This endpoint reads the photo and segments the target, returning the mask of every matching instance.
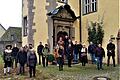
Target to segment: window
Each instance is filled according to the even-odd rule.
[[[27,26],[27,17],[26,15],[23,19],[23,36],[27,36],[27,31],[28,33],[27,29],[28,31]]]
[[[94,12],[98,11],[97,10],[97,0],[83,0],[83,15],[88,14]]]
[[[66,3],[64,4],[68,3],[68,0],[56,0],[61,3]]]

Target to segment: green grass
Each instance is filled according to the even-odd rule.
[[[26,68],[26,73],[23,75],[16,75],[16,72],[17,70],[12,71],[12,74],[11,75],[3,76],[3,62],[1,58],[0,59],[0,80],[91,80],[95,77],[98,76],[104,76],[110,78],[112,79],[110,80],[119,80],[120,73],[119,72],[120,69],[119,66],[115,67],[112,67],[112,65],[109,67],[108,67],[105,65],[103,65],[104,70],[98,70],[96,69],[96,65],[88,64],[84,67],[80,65],[82,64],[80,64],[74,65],[70,68],[69,69],[67,65],[64,65],[64,67],[63,71],[59,71],[58,67],[55,65],[49,65],[48,67],[44,68],[43,67],[38,65],[36,71],[36,78],[34,78],[30,79],[29,76],[28,72],[28,68]]]

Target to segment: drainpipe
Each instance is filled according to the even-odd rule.
[[[79,0],[79,32],[80,38],[80,42],[82,42],[82,33],[81,30],[82,32],[81,28],[82,30],[81,25],[81,21],[82,23],[81,18],[81,0]]]

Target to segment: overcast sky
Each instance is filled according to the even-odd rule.
[[[22,17],[22,0],[0,0],[0,22],[6,29],[10,26],[17,27],[21,27],[21,23],[22,25],[21,21],[22,22],[21,18],[22,19],[21,15]]]

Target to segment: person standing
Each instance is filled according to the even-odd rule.
[[[6,75],[6,73],[10,74],[10,72],[12,64],[12,58],[13,60],[12,55],[12,46],[11,45],[7,45],[5,50],[4,51],[3,55],[4,65],[4,75]]]
[[[93,65],[95,62],[95,58],[96,48],[95,44],[92,43],[94,42],[90,42],[90,45],[88,47],[88,53],[89,53],[91,57],[92,63]]]
[[[112,43],[112,41],[111,39],[107,45],[107,54],[108,58],[107,62],[107,66],[109,66],[110,58],[112,55],[113,65],[115,68],[115,44]]]
[[[72,44],[69,44],[67,50],[67,57],[68,63],[68,67],[72,67],[71,64],[73,57],[73,51]]]
[[[78,51],[79,57],[79,61],[81,61],[81,52],[82,46],[81,42],[79,42],[78,47]]]
[[[30,78],[33,77],[35,77],[36,71],[37,58],[36,55],[35,51],[32,49],[29,51],[29,54],[27,58],[27,62],[29,67],[29,72]]]
[[[81,50],[81,58],[82,66],[83,66],[87,65],[85,64],[88,63],[87,54],[87,49],[84,43],[83,46]]]
[[[42,42],[40,42],[39,46],[37,48],[37,52],[39,56],[39,66],[41,63],[41,58],[43,55],[42,51],[44,47],[42,44]]]
[[[25,70],[24,71],[24,67],[27,61],[27,52],[23,50],[25,49],[22,47],[21,47],[19,51],[17,56],[17,60],[19,64],[19,71],[18,76],[20,74],[24,74]]]
[[[48,56],[50,51],[47,44],[45,44],[45,46],[42,51],[43,55],[42,62],[43,63],[43,67],[47,66],[46,67],[49,65],[48,64]],[[46,65],[45,63],[46,61]]]
[[[58,59],[59,67],[59,71],[62,71],[63,70],[64,58],[64,53],[63,46],[60,46],[58,52],[58,57],[59,55]]]
[[[77,41],[75,41],[74,48],[74,62],[77,63],[78,63],[78,46]]]
[[[14,64],[15,61],[15,68],[17,68],[17,56],[19,49],[16,45],[16,43],[12,50],[13,61],[12,62],[12,68]]]
[[[105,58],[105,53],[104,49],[103,49],[101,44],[98,44],[98,47],[96,48],[96,52],[95,56],[97,60],[97,68],[98,70],[102,69],[103,70],[102,64],[103,58],[104,56]]]

